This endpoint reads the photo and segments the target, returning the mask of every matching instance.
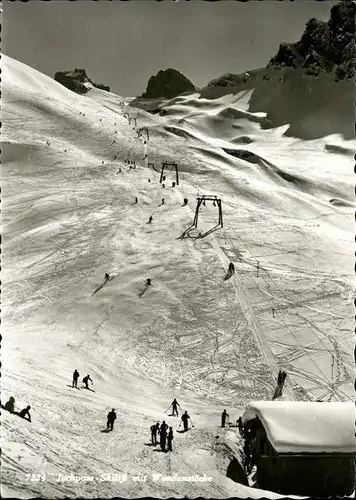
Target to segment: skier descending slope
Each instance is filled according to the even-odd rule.
[[[177,416],[178,418],[178,411],[177,406],[180,406],[175,397],[172,403],[172,414],[173,416]]]
[[[224,281],[229,279],[235,272],[235,268],[233,263],[231,262],[230,262],[228,270],[228,272],[224,278]]]
[[[89,389],[88,383],[90,379],[92,386],[93,384],[92,378],[91,380],[89,373],[87,376],[83,378],[83,383],[85,384],[85,388],[88,389]]]
[[[187,413],[187,411],[184,411],[186,412],[182,415],[181,420],[183,421],[184,431],[184,432],[188,431],[188,421],[190,418],[190,417]]]

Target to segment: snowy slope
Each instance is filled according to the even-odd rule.
[[[285,393],[291,398],[311,400],[322,398],[340,401],[353,398],[352,321],[353,274],[351,249],[353,234],[350,142],[337,135],[311,141],[282,136],[286,127],[262,129],[263,114],[248,112],[249,94],[231,95],[210,101],[189,95],[166,104],[166,116],[152,115],[129,106],[130,100],[96,89],[80,97],[28,66],[3,56],[3,112],[2,145],[3,181],[3,401],[14,395],[17,410],[31,403],[33,420],[31,425],[3,411],[3,491],[25,498],[32,496],[61,497],[213,496],[279,497],[236,484],[225,477],[230,455],[224,446],[216,446],[216,434],[221,442],[238,441],[234,430],[218,430],[221,411],[225,406],[234,421],[249,400],[271,399],[279,367],[288,371]],[[177,420],[164,413],[174,396],[191,416],[195,427],[187,434],[175,433],[174,454],[155,453],[148,444],[150,424],[164,419],[177,430]],[[203,238],[177,239],[193,220],[196,193],[220,195],[223,201],[224,227]],[[58,474],[99,477],[104,473],[148,474],[148,481],[120,483],[113,481],[57,482]],[[159,183],[159,174],[146,165],[151,161],[159,169],[162,161],[179,163],[180,187],[170,188],[174,176],[168,172],[165,190]],[[154,473],[213,476],[213,482],[154,482],[150,475]],[[74,367],[93,378],[95,393],[69,388]],[[216,208],[207,204],[201,212],[198,231],[209,231],[217,222]],[[100,433],[106,424],[106,413],[114,406],[119,416],[113,434]],[[149,129],[150,139],[145,146],[124,113]],[[26,481],[26,473],[47,473],[46,481]],[[229,281],[222,281],[231,259],[237,271]],[[105,271],[114,277],[96,295],[91,295],[103,282]],[[146,277],[152,278],[152,285],[140,298]],[[130,170],[126,161],[135,159],[137,168]],[[185,196],[190,201],[186,207],[181,206]],[[152,214],[153,224],[145,224]]]

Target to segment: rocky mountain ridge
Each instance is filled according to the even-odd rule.
[[[61,84],[67,88],[79,94],[83,94],[87,93],[90,89],[94,87],[100,89],[110,92],[110,87],[102,84],[98,84],[92,81],[87,75],[85,69],[77,69],[70,71],[60,71],[55,73],[54,79]]]

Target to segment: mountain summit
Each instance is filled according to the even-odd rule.
[[[340,80],[344,78],[353,78],[355,75],[356,55],[355,48],[355,13],[356,7],[354,2],[344,0],[331,8],[329,22],[324,22],[313,18],[308,21],[302,37],[298,42],[292,43],[284,43],[280,44],[278,52],[268,63],[268,67],[279,67],[287,66],[295,68],[306,68],[306,73],[316,76],[322,70],[328,72],[335,71],[336,78]]]
[[[94,83],[87,75],[85,69],[79,69],[77,68],[73,71],[60,71],[55,73],[54,79],[61,84],[67,88],[79,94],[83,94],[87,93],[89,89],[94,87],[110,92],[110,87],[105,85]]]
[[[195,91],[196,89],[194,85],[180,72],[174,69],[167,69],[165,70],[161,70],[154,76],[150,78],[147,85],[146,92],[142,94],[142,97],[147,98],[158,98],[162,97],[169,98],[173,98],[187,91]]]

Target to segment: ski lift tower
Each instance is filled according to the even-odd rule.
[[[172,167],[175,169],[176,173],[176,184],[179,185],[179,180],[178,167],[177,163],[173,163],[163,162],[161,171],[160,180],[159,182],[162,183],[163,179],[164,169],[168,167]]]
[[[218,207],[218,224],[222,229],[223,225],[222,204],[221,199],[214,195],[212,196],[208,195],[205,195],[197,197],[197,204],[194,218],[193,225],[196,229],[197,228],[198,222],[199,210],[202,204],[205,205],[206,200],[207,201],[213,201],[213,205]]]

